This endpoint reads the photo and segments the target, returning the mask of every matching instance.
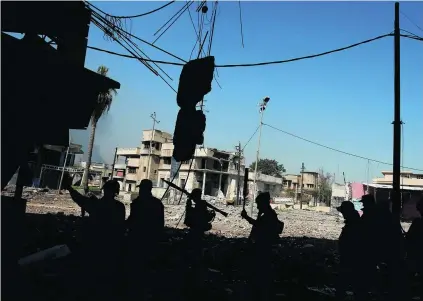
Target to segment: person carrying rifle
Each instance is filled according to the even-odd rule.
[[[204,241],[204,233],[212,229],[212,222],[215,216],[215,211],[208,209],[206,201],[202,199],[202,193],[201,189],[193,189],[187,200],[186,207],[186,214],[184,223],[189,229],[188,236],[186,242],[187,255],[186,262],[186,293],[192,297],[201,295],[200,289],[204,281],[202,281],[203,277],[204,269],[202,262],[202,253]],[[195,205],[193,206],[193,201]]]

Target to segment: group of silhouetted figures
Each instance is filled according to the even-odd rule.
[[[340,275],[338,279],[337,294],[338,299],[342,300],[349,286],[355,294],[355,300],[368,300],[368,293],[377,285],[378,271],[384,269],[388,278],[383,284],[389,288],[388,296],[389,300],[409,300],[408,280],[409,272],[418,273],[420,280],[422,275],[423,241],[423,230],[421,217],[414,220],[407,233],[403,230],[399,220],[392,215],[389,201],[384,201],[377,203],[372,195],[368,194],[363,196],[361,200],[363,207],[361,217],[354,207],[353,203],[348,201],[342,202],[341,206],[336,209],[343,214],[345,224],[339,238],[340,268]],[[417,209],[423,217],[423,198],[417,202]]]
[[[144,299],[147,295],[146,289],[155,281],[149,273],[153,259],[159,250],[164,231],[164,207],[161,201],[152,195],[152,181],[143,179],[139,186],[139,196],[131,202],[130,215],[126,220],[125,206],[115,198],[120,189],[119,183],[113,179],[104,184],[102,199],[82,196],[72,188],[68,178],[66,185],[74,201],[89,214],[83,235],[83,240],[81,253],[83,272],[81,283],[83,294],[95,300]],[[337,292],[340,299],[350,284],[359,300],[365,300],[366,295],[374,281],[376,270],[382,263],[386,264],[391,274],[393,300],[404,300],[400,294],[404,288],[405,252],[415,261],[421,276],[422,266],[422,218],[415,220],[405,237],[399,222],[394,222],[388,206],[377,206],[371,195],[365,195],[362,200],[364,208],[361,218],[351,202],[343,202],[338,209],[344,216],[345,224],[339,239],[340,263],[341,268]],[[272,249],[277,243],[284,226],[271,206],[269,193],[260,193],[255,200],[258,210],[257,219],[250,217],[244,209],[240,215],[252,225],[250,237],[249,252],[253,264],[250,270],[250,294],[252,300],[271,300],[273,295],[272,262]],[[193,189],[186,202],[185,224],[190,230],[184,242],[184,266],[181,271],[186,283],[184,294],[186,300],[200,299],[205,280],[205,267],[202,258],[205,233],[211,229],[215,212],[209,209],[200,189]],[[418,210],[422,213],[422,203],[420,200]]]

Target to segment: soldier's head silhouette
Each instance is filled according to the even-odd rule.
[[[271,208],[270,205],[270,196],[269,192],[262,192],[256,197],[256,201],[257,207],[259,211],[263,211],[268,209]]]
[[[105,198],[113,198],[117,195],[119,194],[120,189],[120,185],[118,181],[114,179],[112,180],[110,180],[105,183],[102,188],[104,195]]]
[[[194,202],[197,202],[202,200],[202,190],[198,188],[194,189],[193,189],[191,193],[191,197]]]
[[[363,195],[360,201],[363,205],[363,211],[364,211],[375,208],[376,204],[374,197],[372,194],[366,194],[368,195]]]
[[[358,212],[356,211],[352,202],[348,201],[343,201],[341,204],[341,206],[337,207],[337,209],[343,216],[346,221],[356,218],[360,217],[359,216]]]
[[[152,181],[148,179],[143,179],[137,187],[139,187],[139,195],[142,196],[147,196],[151,195],[153,186]]]

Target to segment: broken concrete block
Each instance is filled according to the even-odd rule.
[[[24,266],[46,260],[56,259],[59,258],[64,257],[70,254],[71,252],[67,245],[56,245],[54,247],[40,251],[20,259],[17,263],[21,266]]]

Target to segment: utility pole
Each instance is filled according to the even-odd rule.
[[[265,97],[263,101],[259,104],[260,108],[260,119],[259,130],[258,145],[256,157],[255,167],[254,174],[253,195],[253,199],[250,206],[251,208],[251,216],[253,215],[254,205],[254,204],[256,197],[257,189],[256,185],[257,177],[257,170],[259,158],[259,154],[261,139],[262,128],[263,122],[263,117],[264,111],[270,99],[269,97]]]
[[[240,141],[237,147],[236,145],[237,157],[238,155],[237,174],[237,190],[236,201],[236,205],[239,205],[240,203],[240,171],[241,159],[242,153],[241,144]]]
[[[152,112],[154,113],[149,116],[153,119],[153,123],[152,136],[150,140],[150,145],[149,152],[148,163],[147,174],[146,178],[149,179],[150,173],[152,149],[152,144],[154,139],[155,131],[155,127],[156,123],[160,123],[161,122],[156,119],[156,112]]]
[[[114,173],[115,165],[117,157],[117,153],[118,147],[116,147],[115,150],[113,162],[112,167],[111,175],[110,179],[113,180],[114,176]]]
[[[396,219],[400,219],[401,211],[400,183],[401,155],[401,129],[400,96],[400,41],[399,6],[399,2],[395,2],[395,17],[394,40],[394,111],[394,119],[393,126],[394,124],[393,139],[394,140],[393,147],[393,193],[392,212]]]
[[[68,145],[64,161],[63,165],[62,170],[61,176],[58,188],[59,193],[61,189],[61,188],[64,175],[64,171],[66,166],[68,156],[71,142],[71,136],[69,136],[69,145]]]
[[[303,185],[304,187],[303,181],[303,177],[305,168],[304,163],[302,163],[301,174],[301,178],[300,195],[300,209],[302,209],[303,195]]]

